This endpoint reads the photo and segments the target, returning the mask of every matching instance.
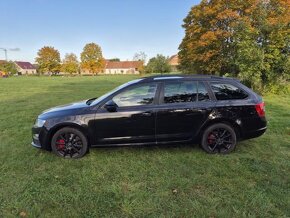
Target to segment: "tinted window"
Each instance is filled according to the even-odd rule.
[[[146,85],[141,85],[137,87],[130,89],[120,93],[113,98],[113,100],[119,107],[132,106],[144,105],[148,105],[153,103],[154,98],[157,88],[157,84],[148,84]]]
[[[211,86],[213,91],[215,95],[217,100],[229,100],[240,99],[244,99],[248,97],[247,93],[239,88],[235,86],[230,84],[216,83],[211,83]]]
[[[164,103],[174,103],[189,102],[193,102],[197,100],[197,83],[193,81],[185,81],[183,82],[175,82],[165,83],[164,86]]]
[[[198,85],[198,101],[206,101],[210,99],[209,96],[208,91],[207,91],[205,86],[203,82],[199,82]]]

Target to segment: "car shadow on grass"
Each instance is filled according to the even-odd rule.
[[[112,145],[108,146],[99,146],[90,148],[90,152],[91,151],[97,150],[95,151],[101,150],[105,151],[108,150],[112,151],[125,149],[126,150],[148,150],[148,151],[155,150],[173,150],[180,149],[189,150],[187,149],[194,150],[202,150],[198,144],[190,144],[186,143],[188,144],[170,144],[158,145],[154,144],[140,145],[126,145],[116,146]]]

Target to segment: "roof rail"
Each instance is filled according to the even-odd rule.
[[[156,75],[147,77],[143,77],[143,79],[147,81],[150,80],[161,80],[171,79],[188,78],[200,78],[217,79],[227,79],[240,81],[238,79],[229,77],[219,76],[214,75],[196,74],[164,74],[162,75]]]
[[[192,75],[188,74],[166,74],[162,75],[156,75],[147,77],[143,77],[144,80],[155,80],[170,79],[187,78],[212,78],[221,79],[222,77],[215,76],[209,75],[193,74]]]

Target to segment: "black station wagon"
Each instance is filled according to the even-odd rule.
[[[86,154],[89,148],[100,146],[143,145],[178,143],[198,143],[207,153],[229,153],[235,149],[237,141],[260,136],[266,131],[265,107],[261,97],[236,79],[201,75],[188,76],[182,75],[173,76],[155,76],[138,79],[122,85],[101,97],[57,107],[47,110],[39,115],[32,129],[33,139],[32,145],[36,147],[51,150],[59,156],[70,158],[79,158]]]

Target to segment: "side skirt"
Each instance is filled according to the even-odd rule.
[[[130,146],[137,146],[154,145],[164,145],[177,144],[192,143],[192,140],[184,140],[180,141],[169,141],[157,142],[153,142],[137,143],[131,143],[115,144],[105,144],[91,145],[91,147],[113,147]]]

